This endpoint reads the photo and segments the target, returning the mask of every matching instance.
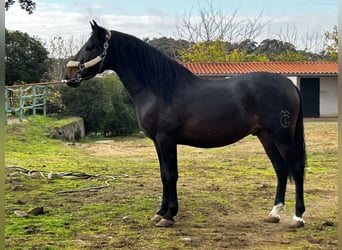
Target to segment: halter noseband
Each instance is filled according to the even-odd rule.
[[[104,44],[103,45],[103,49],[104,49],[101,55],[94,58],[84,63],[82,63],[79,61],[69,61],[66,66],[68,68],[78,68],[79,70],[77,74],[76,73],[76,78],[68,80],[69,81],[79,82],[82,80],[81,73],[83,71],[100,63],[100,66],[98,72],[99,73],[102,68],[103,64],[104,64],[104,60],[107,54],[107,50],[109,46],[108,41],[110,40],[111,36],[111,32],[107,30],[106,31],[106,39]]]

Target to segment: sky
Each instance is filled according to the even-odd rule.
[[[229,16],[237,9],[239,18],[247,18],[252,20],[261,14],[263,22],[267,22],[259,39],[271,38],[276,34],[283,34],[296,32],[298,43],[306,34],[319,35],[321,41],[325,31],[331,31],[338,19],[338,0],[289,0],[285,1],[265,0],[173,0],[166,1],[157,0],[40,0],[36,0],[36,9],[33,14],[29,15],[16,4],[5,12],[5,26],[9,31],[17,30],[27,33],[46,42],[51,40],[57,35],[65,38],[72,37],[84,41],[90,34],[89,20],[96,20],[99,25],[111,30],[115,30],[131,34],[141,38],[155,38],[163,36],[177,38],[175,27],[177,22],[186,14],[190,13],[195,17],[198,13],[199,6],[206,8],[211,4],[217,9]]]

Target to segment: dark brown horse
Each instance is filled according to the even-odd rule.
[[[306,155],[304,138],[301,96],[297,88],[286,78],[280,75],[261,72],[245,74],[225,80],[208,80],[199,78],[184,67],[147,44],[133,36],[115,31],[109,31],[92,22],[92,35],[86,43],[68,64],[65,73],[65,80],[69,86],[77,87],[82,80],[91,78],[105,70],[114,70],[118,75],[132,98],[136,111],[140,127],[144,132],[154,143],[159,159],[163,192],[161,208],[151,220],[159,226],[169,226],[174,224],[174,217],[178,211],[177,189],[176,185],[178,177],[177,156],[177,144],[207,148],[224,146],[235,142],[250,134],[256,135],[259,139],[272,163],[277,175],[277,186],[274,207],[265,221],[274,223],[280,220],[279,212],[284,208],[287,181],[290,176],[295,182],[296,201],[293,227],[304,227],[302,216],[305,210],[303,192],[303,184]]]

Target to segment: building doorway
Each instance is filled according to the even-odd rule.
[[[300,81],[300,90],[302,95],[303,113],[304,117],[319,117],[320,115],[320,101],[319,103],[320,95],[320,79],[318,78],[301,78]]]

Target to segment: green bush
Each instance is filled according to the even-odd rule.
[[[116,136],[127,135],[135,132],[138,130],[138,126],[133,105],[131,100],[127,92],[120,81],[116,76],[109,76],[111,77],[93,78],[87,81],[81,83],[80,87],[76,88],[64,87],[62,93],[62,99],[65,106],[65,111],[66,115],[79,116],[84,119],[86,133],[100,133],[106,136]]]

